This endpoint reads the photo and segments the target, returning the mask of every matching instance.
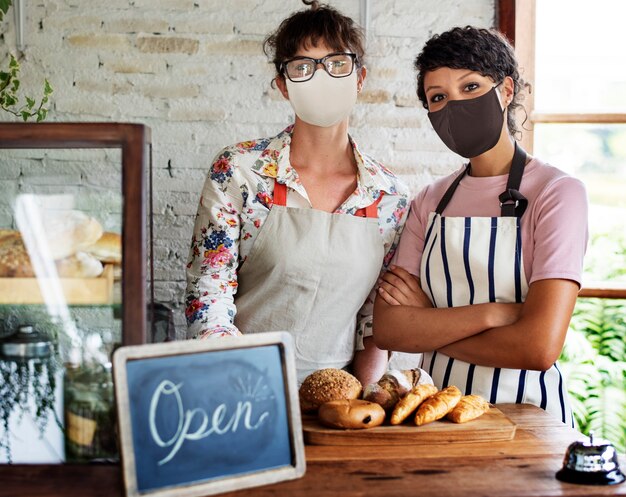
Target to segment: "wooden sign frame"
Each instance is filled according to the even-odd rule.
[[[122,347],[115,352],[113,357],[116,400],[123,473],[127,497],[193,497],[206,496],[299,478],[304,475],[306,466],[292,336],[284,332],[271,332],[243,336],[204,340],[192,340]],[[282,381],[277,380],[282,387],[282,392],[277,392],[275,397],[284,395],[284,404],[290,451],[290,463],[281,466],[256,469],[248,472],[227,474],[223,476],[210,476],[205,479],[194,477],[193,481],[170,484],[148,488],[138,483],[139,469],[150,449],[145,452],[134,443],[133,427],[141,413],[141,420],[146,419],[141,407],[146,404],[145,399],[138,401],[143,394],[137,394],[141,389],[129,389],[129,380],[140,375],[141,369],[156,367],[158,361],[167,366],[158,371],[168,371],[167,365],[190,360],[210,362],[211,357],[219,358],[234,351],[250,352],[249,359],[251,366],[261,351],[274,353],[273,347],[277,348],[281,360],[277,370],[282,371]],[[186,463],[193,464],[192,458],[186,460],[181,457],[176,462],[176,473],[184,472]],[[194,390],[194,397],[206,394],[210,380],[205,380],[202,391]],[[216,385],[214,395],[219,395],[225,391],[225,385]],[[241,454],[250,454],[250,446],[241,446]],[[202,437],[192,438],[198,431],[185,438],[192,441],[205,437],[206,429]],[[217,408],[210,419],[204,414],[204,420],[211,419],[215,426]],[[185,424],[188,414],[198,411],[197,407],[185,413]],[[154,406],[156,393],[152,393],[150,406]],[[282,460],[286,458],[286,451],[280,448]],[[152,412],[152,407],[150,413],[150,430],[152,430]],[[284,422],[276,429],[284,431]],[[149,382],[153,376],[144,373]],[[203,381],[190,379],[188,383]],[[207,436],[208,443],[212,439]],[[156,403],[160,402],[158,395]]]

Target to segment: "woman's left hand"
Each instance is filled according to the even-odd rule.
[[[387,272],[382,276],[379,284],[378,293],[385,302],[390,305],[402,305],[418,307],[432,307],[431,302],[421,288],[419,279],[401,267],[391,266]]]

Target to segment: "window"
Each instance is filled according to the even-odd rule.
[[[626,67],[623,63],[623,20],[626,14],[626,3],[621,0],[595,0],[591,2],[572,2],[568,0],[497,0],[498,27],[514,42],[524,77],[534,88],[523,103],[528,116],[521,144],[531,153],[579,178],[585,183],[590,201],[589,223],[591,239],[586,258],[583,288],[579,294],[580,298],[577,303],[560,361],[566,376],[573,410],[579,429],[586,434],[592,432],[612,442],[620,452],[626,450],[626,421],[623,416],[626,405],[626,320],[624,313],[626,294],[626,141]]]
[[[501,30],[514,41],[524,79],[531,84],[532,90],[523,103],[529,119],[524,124],[522,144],[531,153],[581,179],[586,185],[590,203],[589,221],[591,241],[587,255],[583,296],[626,297],[626,197],[623,193],[626,189],[626,67],[623,63],[622,22],[626,15],[626,3],[619,0],[596,0],[592,3],[563,0],[500,0],[498,25]]]

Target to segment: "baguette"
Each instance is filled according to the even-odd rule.
[[[442,418],[456,406],[462,397],[461,391],[455,386],[448,386],[425,400],[418,408],[415,415],[415,425],[420,426],[435,421]]]

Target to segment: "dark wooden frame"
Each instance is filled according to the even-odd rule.
[[[113,354],[113,366],[122,466],[127,497],[181,497],[206,496],[270,484],[302,477],[305,473],[306,465],[301,416],[300,412],[293,340],[290,334],[285,332],[268,332],[218,340],[182,341],[146,345],[139,347],[121,347]],[[184,359],[190,355],[241,349],[251,349],[252,353],[256,347],[279,346],[282,364],[283,392],[286,407],[292,456],[292,466],[259,469],[249,473],[226,476],[205,481],[182,483],[171,486],[142,491],[138,490],[136,460],[131,413],[136,405],[137,400],[132,400],[128,385],[127,364],[132,361],[179,357]],[[209,397],[220,396],[221,384]],[[177,470],[184,470],[185,463],[178,462]],[[240,449],[247,450],[247,446]]]
[[[518,13],[516,9],[517,0],[495,0],[495,27],[506,36],[514,46],[518,38],[523,41],[523,33],[516,32],[518,18],[521,14],[520,23],[528,18],[524,11],[524,6],[521,7],[522,12]],[[535,122],[573,122],[578,123],[595,122],[606,123],[625,122],[626,114],[596,114],[591,116],[579,114],[540,114],[531,113],[530,126]],[[582,287],[578,295],[582,298],[601,298],[626,299],[626,285],[621,283],[615,284],[611,282],[592,282]],[[526,141],[523,145],[532,152],[532,133],[526,133]],[[534,58],[534,35],[530,46],[522,47],[522,52],[531,49],[530,57]],[[533,107],[532,102],[535,96],[529,95],[526,103]],[[527,73],[534,79],[534,68],[527,68]],[[530,22],[534,22],[534,12],[530,14]]]
[[[122,156],[122,193],[123,199],[122,248],[123,252],[122,271],[123,276],[122,295],[122,341],[124,345],[135,345],[146,343],[147,333],[146,287],[146,194],[145,181],[149,157],[147,152],[151,139],[149,127],[139,124],[99,123],[0,123],[0,148],[64,149],[69,148],[120,148]]]
[[[497,29],[507,37],[513,46],[515,45],[515,35],[516,11],[515,6],[516,0],[497,0],[495,6],[496,10],[495,15],[495,22]]]

